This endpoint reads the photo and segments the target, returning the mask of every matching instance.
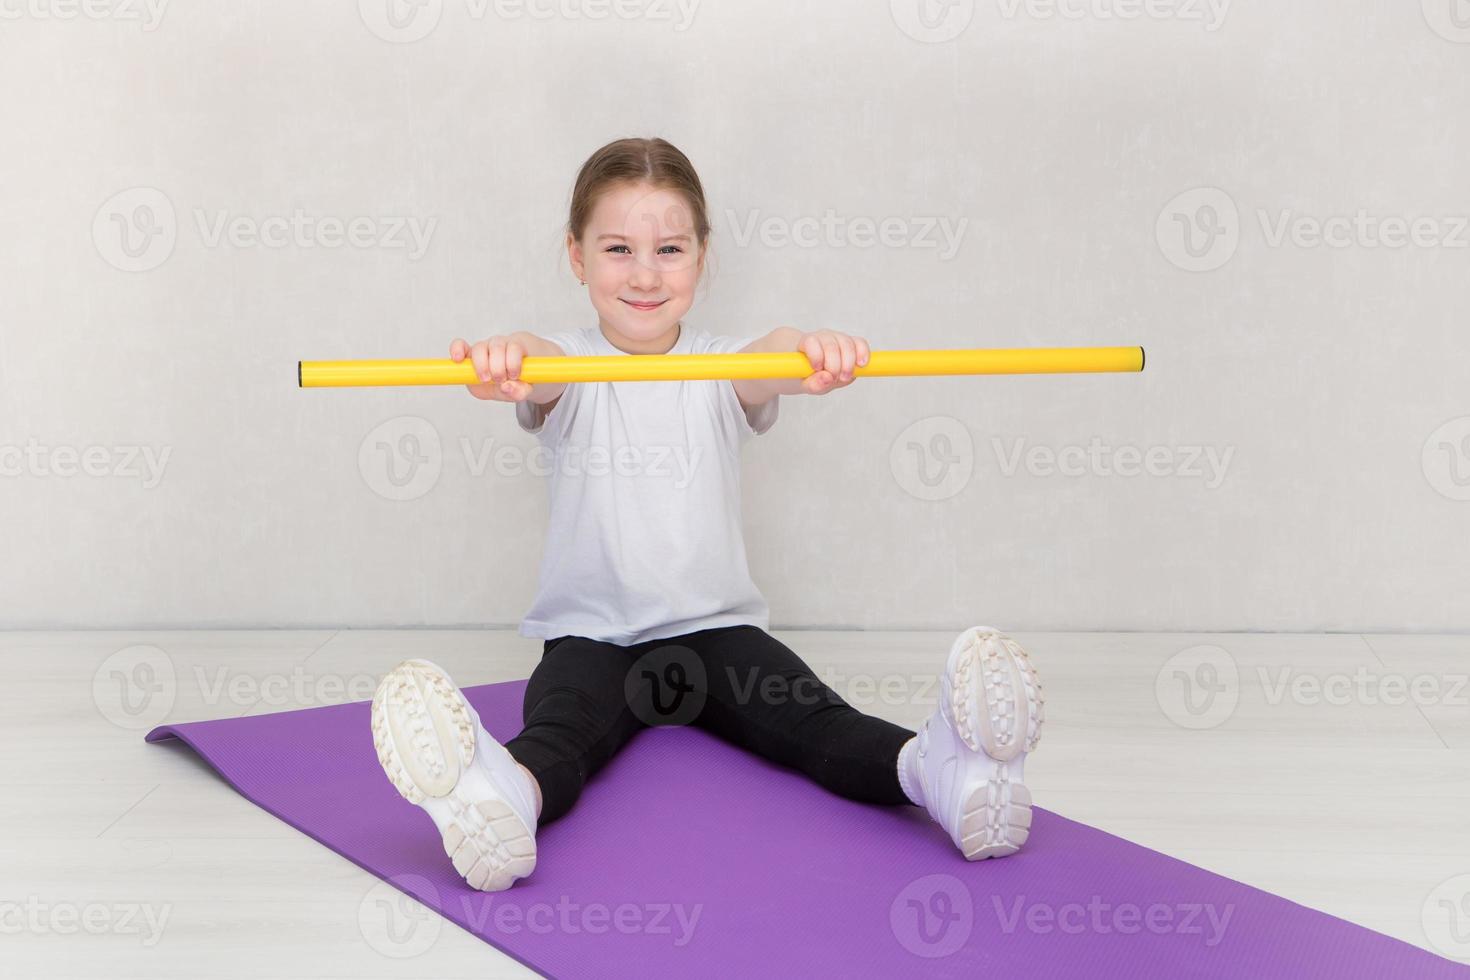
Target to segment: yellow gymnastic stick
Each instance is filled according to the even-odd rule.
[[[806,355],[798,351],[764,353],[615,355],[524,357],[519,378],[529,384],[575,382],[750,379],[755,378],[805,378],[814,372]],[[854,369],[858,377],[1064,373],[1142,372],[1145,358],[1142,346],[1116,347],[871,351],[868,365]],[[457,363],[449,359],[298,361],[298,387],[336,387],[480,384],[469,357]]]

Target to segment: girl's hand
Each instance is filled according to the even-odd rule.
[[[822,394],[849,385],[855,379],[854,368],[868,364],[870,352],[866,339],[828,330],[822,330],[802,334],[797,340],[797,350],[805,354],[815,372],[802,380],[802,390],[810,394]]]
[[[468,391],[478,399],[520,402],[529,397],[533,386],[518,379],[526,349],[522,344],[508,336],[496,335],[470,346],[464,339],[457,338],[451,343],[450,358],[457,363],[469,356],[477,375],[483,383],[466,385]]]

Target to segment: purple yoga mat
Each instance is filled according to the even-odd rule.
[[[1470,968],[1038,808],[1027,847],[1011,858],[965,862],[944,833],[919,808],[875,806],[838,798],[796,772],[760,759],[695,728],[643,730],[587,786],[572,812],[538,832],[538,865],[533,875],[500,894],[473,891],[454,873],[429,816],[399,797],[377,764],[370,733],[369,702],[159,727],[146,740],[182,739],[251,801],[539,972],[555,978],[676,977],[1163,977],[1470,977]],[[503,741],[518,733],[525,680],[465,689],[492,735]]]

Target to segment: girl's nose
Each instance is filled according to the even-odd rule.
[[[658,271],[647,258],[639,258],[634,264],[629,277],[629,284],[634,287],[645,290],[656,288],[660,283],[661,279]]]

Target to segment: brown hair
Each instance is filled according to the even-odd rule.
[[[572,194],[567,230],[579,243],[599,196],[609,188],[624,183],[646,183],[656,188],[673,190],[681,194],[689,206],[694,233],[700,246],[705,246],[711,228],[702,185],[692,164],[680,150],[662,138],[625,138],[606,144],[591,155],[579,171]]]

